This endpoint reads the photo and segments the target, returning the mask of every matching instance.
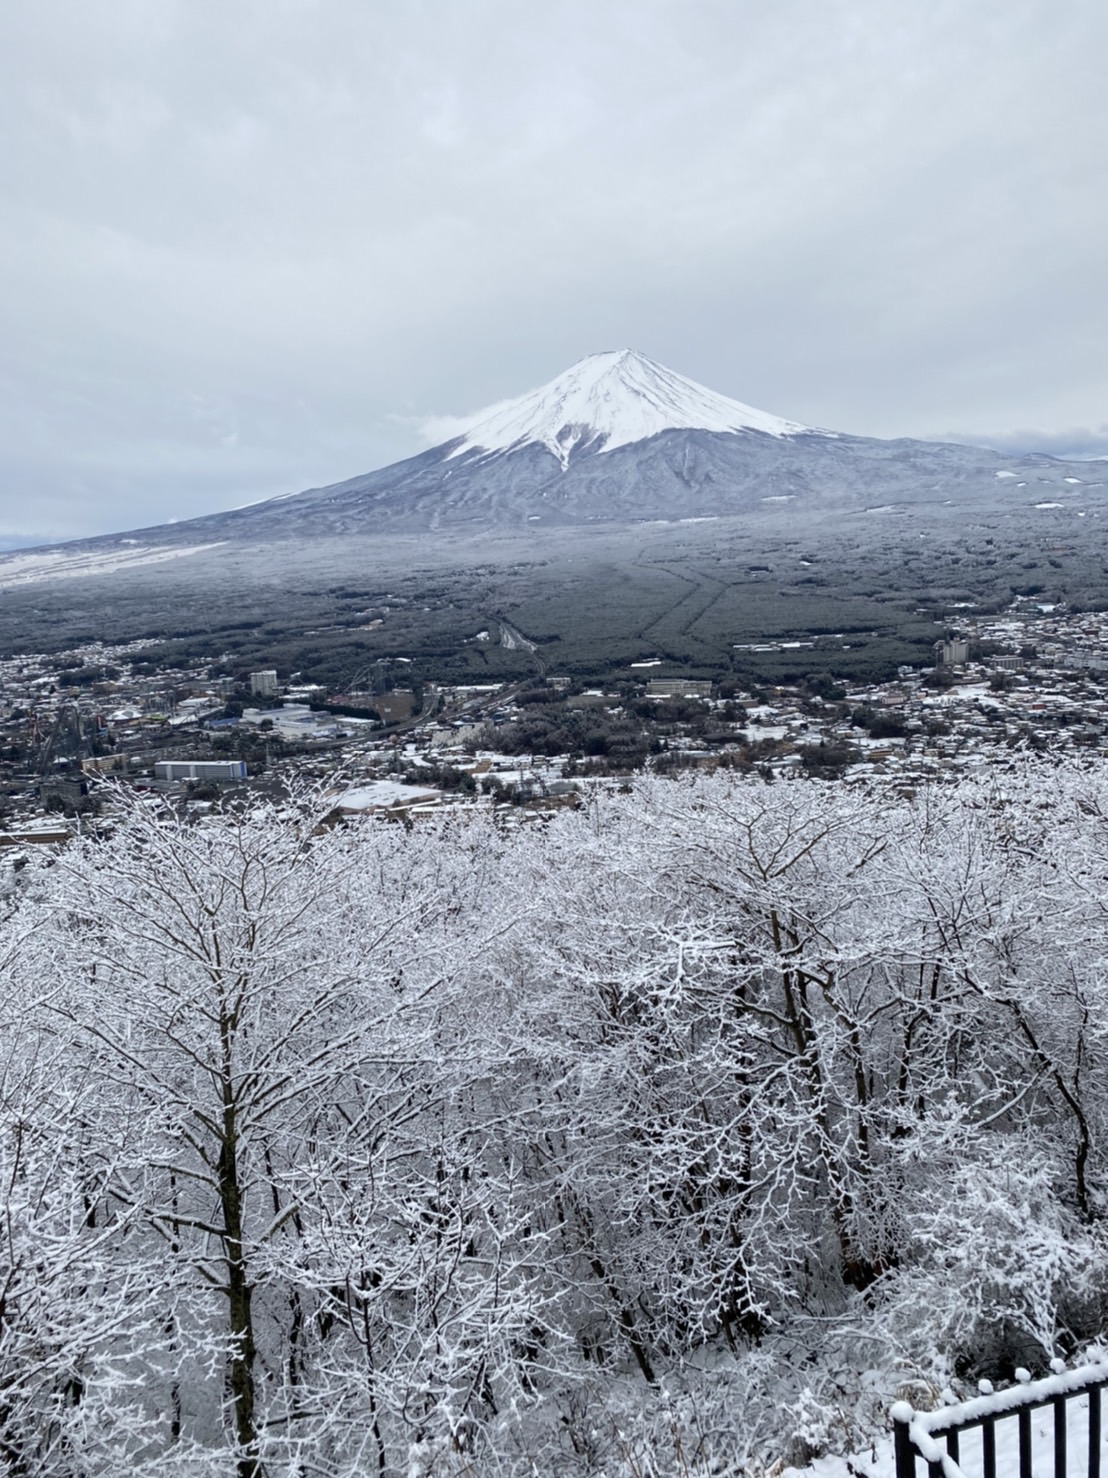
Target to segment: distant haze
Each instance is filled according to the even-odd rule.
[[[421,450],[431,428],[541,385],[586,354],[628,344],[722,395],[792,421],[866,435],[932,437],[1084,457],[1108,455],[1108,295],[1105,291],[1108,8],[1082,0],[934,0],[923,6],[880,0],[553,0],[541,7],[486,0],[38,0],[0,13],[0,546],[164,523],[363,473]]]

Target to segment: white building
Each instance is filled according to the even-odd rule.
[[[215,761],[166,760],[155,762],[154,771],[156,780],[171,783],[191,781],[207,781],[219,783],[232,783],[247,778],[247,768],[245,762],[240,760]]]
[[[936,665],[949,666],[957,666],[965,664],[968,660],[969,654],[969,641],[963,638],[955,638],[949,640],[936,642],[934,648]]]
[[[649,680],[647,690],[647,697],[667,697],[710,698],[713,684],[708,680],[699,680],[691,678],[658,678]]]

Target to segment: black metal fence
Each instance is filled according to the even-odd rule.
[[[1091,1478],[1101,1478],[1101,1396],[1108,1379],[1108,1365],[1097,1362],[1066,1371],[1063,1362],[1056,1361],[1052,1375],[1033,1382],[1027,1375],[1016,1386],[929,1412],[917,1412],[906,1402],[897,1402],[891,1410],[897,1478],[917,1478],[917,1459],[927,1464],[929,1478],[973,1478],[978,1471],[978,1460],[973,1461],[973,1475],[962,1469],[962,1434],[980,1428],[980,1478],[1041,1478],[1045,1478],[1041,1450],[1038,1475],[1036,1469],[1031,1413],[1038,1408],[1052,1407],[1052,1476],[1059,1478],[1075,1478],[1083,1471]],[[1086,1450],[1069,1454],[1069,1404],[1087,1396],[1087,1440],[1079,1444]],[[1002,1455],[998,1465],[998,1428],[1002,1438]],[[1016,1428],[1002,1428],[1001,1423],[1014,1423]],[[1010,1451],[1015,1436],[1015,1453]]]

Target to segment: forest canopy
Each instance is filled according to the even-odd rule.
[[[29,862],[2,902],[0,1018],[0,1467],[24,1475],[358,1475],[704,1474],[856,1447],[882,1427],[887,1401],[1046,1362],[1101,1334],[1108,1303],[1105,1225],[1108,1111],[1108,778],[1100,770],[1031,762],[907,798],[805,781],[772,785],[727,773],[639,781],[544,823],[505,829],[478,812],[404,828],[376,820],[328,830],[315,793],[193,824],[136,800],[109,841],[77,841],[54,859]]]

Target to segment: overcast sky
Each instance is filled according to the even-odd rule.
[[[1101,0],[18,0],[0,8],[0,544],[76,536],[178,519],[354,475],[419,451],[424,416],[464,413],[539,385],[588,352],[630,345],[712,388],[785,417],[860,434],[955,437],[1081,455],[1108,455],[1108,6]]]

